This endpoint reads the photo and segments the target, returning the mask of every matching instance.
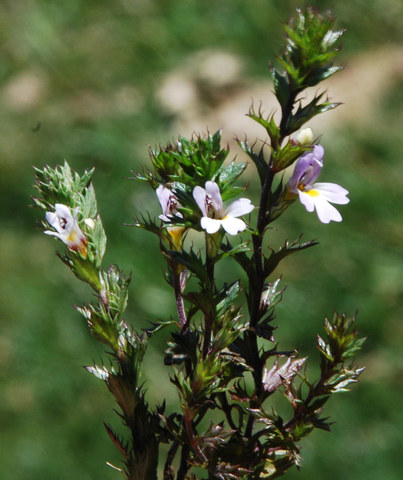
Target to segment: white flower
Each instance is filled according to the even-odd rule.
[[[342,222],[342,217],[336,208],[331,205],[331,203],[340,204],[346,204],[350,202],[347,197],[348,191],[339,185],[332,183],[314,183],[318,176],[323,165],[324,148],[320,145],[315,145],[312,151],[308,152],[301,156],[297,162],[292,176],[287,184],[288,191],[294,194],[298,194],[300,202],[303,204],[308,212],[313,212],[315,208],[320,222],[327,224],[331,221]]]
[[[45,230],[44,234],[55,236],[62,240],[72,251],[80,251],[83,256],[87,257],[87,242],[84,235],[79,228],[76,218],[78,210],[78,206],[74,211],[74,216],[72,216],[70,208],[62,204],[55,204],[55,212],[46,212],[46,220],[56,231]]]
[[[174,216],[178,217],[183,218],[183,215],[177,211],[177,207],[181,207],[176,196],[167,188],[163,185],[158,185],[160,186],[156,189],[156,193],[160,203],[162,210],[163,214],[159,215],[159,218],[165,222],[170,222],[170,219]],[[172,246],[179,251],[182,247],[184,227],[178,226],[170,226],[166,227],[167,231],[171,238]]]
[[[246,226],[245,222],[237,217],[250,213],[254,208],[249,199],[243,198],[237,199],[224,210],[222,199],[218,186],[215,182],[207,181],[205,185],[205,189],[199,186],[195,187],[193,191],[193,196],[203,215],[201,219],[201,227],[209,234],[215,234],[222,226],[226,232],[231,235],[235,235],[239,232],[245,230]]]

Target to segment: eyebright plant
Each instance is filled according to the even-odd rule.
[[[229,149],[221,146],[221,132],[180,139],[163,147],[150,149],[151,167],[144,174],[135,173],[134,178],[149,185],[155,192],[155,210],[136,220],[134,226],[156,235],[167,266],[167,279],[176,301],[177,314],[150,325],[146,331],[139,332],[124,318],[130,279],[117,266],[103,267],[106,239],[91,181],[93,170],[78,174],[67,165],[37,169],[35,205],[46,212],[42,222],[45,233],[61,241],[62,252],[59,256],[75,275],[94,289],[97,299],[78,308],[94,338],[107,346],[107,364],[88,366],[87,370],[105,383],[118,404],[120,417],[128,431],[127,437],[118,434],[112,426],[106,424],[106,431],[123,458],[123,465],[118,468],[126,480],[273,479],[285,474],[290,467],[301,465],[300,440],[315,429],[330,430],[330,424],[322,414],[325,404],[334,393],[347,390],[357,380],[363,369],[355,367],[351,360],[364,341],[358,337],[353,318],[337,313],[325,321],[324,334],[318,335],[316,344],[320,358],[319,378],[309,380],[305,372],[306,359],[294,351],[280,351],[275,333],[274,311],[282,296],[277,269],[284,257],[315,246],[316,242],[286,241],[279,250],[262,248],[270,227],[298,199],[310,213],[315,209],[321,222],[342,221],[341,215],[331,204],[348,204],[347,190],[334,183],[315,183],[324,165],[324,147],[315,142],[311,128],[301,128],[313,117],[339,106],[318,94],[305,105],[303,93],[340,70],[334,63],[341,31],[333,30],[334,18],[308,9],[297,13],[286,27],[286,44],[271,71],[281,114],[280,122],[250,108],[249,117],[265,129],[267,136],[261,143],[271,147],[258,149],[246,139],[239,144],[256,167],[260,196],[257,206],[252,204],[239,181],[247,162],[228,161]],[[166,373],[177,390],[179,401],[176,409],[168,412],[165,400],[151,406],[145,399],[145,384],[141,377],[143,360],[148,344],[163,331],[168,341],[164,356]],[[237,262],[244,273],[243,278],[232,283],[219,284],[215,273],[217,264],[228,259]],[[288,418],[283,418],[273,409],[272,396],[280,394],[290,407]],[[186,236],[192,230],[205,240],[200,249]],[[158,201],[163,212],[158,215]],[[284,170],[293,166],[293,173]]]

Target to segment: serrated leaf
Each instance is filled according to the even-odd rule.
[[[108,380],[110,373],[106,367],[105,366],[101,367],[100,367],[96,365],[92,366],[89,366],[85,367],[86,370],[97,378],[101,380],[106,382]]]
[[[290,94],[289,82],[285,73],[280,73],[276,68],[272,67],[271,70],[276,97],[280,104],[283,110],[286,106],[287,105]]]
[[[178,263],[184,266],[198,278],[199,278],[203,285],[208,284],[210,280],[207,274],[207,270],[202,259],[200,255],[197,255],[192,249],[188,252],[184,251],[181,252],[177,251],[168,251],[167,254],[171,257]]]
[[[299,107],[296,113],[291,116],[290,120],[287,125],[287,134],[291,134],[301,128],[304,124],[317,115],[336,108],[342,104],[340,103],[325,102],[316,106],[315,102],[316,98],[305,107]]]
[[[149,337],[157,333],[161,330],[167,327],[173,326],[177,328],[181,327],[178,321],[171,318],[170,319],[166,321],[160,320],[161,321],[151,323],[152,326],[144,330]]]
[[[259,153],[255,153],[253,149],[255,145],[250,146],[246,139],[245,142],[240,141],[238,142],[240,146],[245,152],[251,158],[255,165],[257,169],[261,184],[263,185],[267,174],[268,164],[265,159],[264,154],[264,147],[262,146],[259,151]]]
[[[212,179],[214,181],[219,185],[221,194],[223,201],[229,200],[229,199],[234,197],[238,192],[234,187],[230,188],[235,181],[244,171],[247,165],[245,162],[240,162],[236,163],[233,161],[227,165],[223,165],[216,173]]]
[[[273,272],[282,259],[291,254],[295,252],[303,250],[319,244],[315,241],[306,242],[302,244],[298,244],[299,238],[295,242],[286,242],[277,252],[273,252],[269,257],[264,259],[264,274],[266,278]]]

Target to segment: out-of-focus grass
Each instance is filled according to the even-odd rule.
[[[103,430],[102,421],[113,421],[113,404],[103,386],[79,367],[100,360],[104,352],[89,336],[81,319],[71,306],[91,299],[91,291],[80,286],[54,255],[56,243],[33,228],[38,212],[28,208],[33,180],[31,165],[58,164],[66,158],[78,171],[96,165],[95,186],[109,244],[106,262],[117,263],[126,271],[133,270],[132,300],[126,317],[140,328],[173,310],[174,303],[162,278],[164,263],[157,255],[157,242],[147,234],[121,225],[145,207],[156,215],[159,208],[153,194],[128,179],[132,170],[147,162],[147,145],[170,141],[175,118],[162,111],[155,94],[166,74],[180,68],[186,59],[209,47],[239,56],[250,79],[267,78],[267,63],[281,46],[281,25],[300,3],[293,1],[232,1],[202,2],[194,0],[119,2],[72,0],[64,2],[6,0],[0,4],[0,187],[1,197],[0,264],[1,272],[0,361],[0,457],[3,480],[119,478],[104,462],[119,463],[119,459]],[[306,462],[301,473],[291,472],[288,478],[400,479],[403,468],[401,457],[403,330],[399,310],[402,292],[401,272],[402,216],[399,206],[402,179],[400,139],[403,105],[401,84],[384,93],[380,86],[375,116],[360,123],[360,111],[355,124],[339,125],[336,130],[321,132],[327,151],[322,181],[334,181],[350,189],[351,204],[342,208],[343,224],[322,225],[296,203],[272,231],[273,242],[296,238],[303,231],[306,239],[319,238],[321,245],[283,262],[283,284],[288,286],[278,310],[278,337],[284,348],[295,348],[315,359],[314,342],[325,316],[336,310],[359,311],[358,326],[368,340],[359,362],[368,366],[359,386],[351,393],[333,399],[327,413],[336,421],[333,433],[315,432],[303,445]],[[347,27],[343,59],[398,42],[402,29],[402,6],[399,0],[375,1],[353,0],[349,2],[310,2],[322,8],[333,7],[340,27]],[[160,348],[165,342],[161,333],[147,357],[145,373],[151,402],[161,399],[161,390],[166,390],[171,409],[177,396],[162,372]]]

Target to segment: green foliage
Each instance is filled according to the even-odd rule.
[[[77,172],[73,172],[66,161],[63,166],[57,166],[53,168],[46,166],[42,169],[34,168],[36,176],[36,187],[39,197],[33,197],[34,204],[44,210],[48,209],[58,202],[70,206],[76,206],[81,205],[86,207],[81,213],[87,217],[95,217],[96,213],[96,207],[95,198],[91,190],[89,190],[91,180],[94,172],[94,168],[88,171],[87,170],[80,176]],[[89,198],[87,201],[85,195]]]
[[[283,116],[280,126],[280,134],[284,136],[292,134],[311,118],[318,114],[337,107],[338,103],[325,102],[318,104],[322,95],[318,95],[307,106],[299,107],[296,113],[292,113],[292,108],[297,97],[304,89],[315,86],[343,68],[333,64],[334,57],[338,54],[340,47],[338,43],[339,37],[343,34],[343,30],[333,31],[334,19],[329,13],[322,16],[309,7],[305,11],[299,10],[297,16],[291,20],[285,28],[287,34],[285,46],[282,53],[277,59],[284,70],[280,73],[276,68],[272,67],[273,80],[276,97],[280,104]]]
[[[200,136],[196,136],[190,140],[183,138],[178,139],[174,144],[168,144],[165,148],[150,149],[150,155],[153,166],[158,179],[158,183],[180,182],[194,186],[202,184],[216,176],[218,171],[222,166],[229,153],[228,149],[221,149],[220,143],[222,131],[217,131],[214,135],[208,134],[204,137]]]
[[[339,37],[343,34],[343,30],[332,30],[334,25],[335,19],[328,12],[323,16],[309,8],[304,11],[299,10],[297,16],[293,18],[285,28],[287,34],[286,45],[282,56],[279,60],[281,64],[285,69],[288,75],[288,78],[293,80],[294,86],[298,89],[302,89],[316,85],[341,69],[333,65],[333,60],[340,50],[340,44],[337,44]]]
[[[219,129],[213,136],[209,133],[205,135],[196,135],[189,140],[181,138],[173,144],[150,150],[151,161],[156,173],[135,174],[135,179],[146,181],[155,189],[160,183],[172,185],[184,209],[192,201],[191,192],[196,185],[204,185],[206,181],[214,181],[219,185],[223,200],[227,200],[235,196],[242,190],[238,187],[233,185],[237,178],[242,174],[246,167],[246,163],[233,161],[223,165],[229,153],[228,148],[221,148],[221,139],[222,133]]]
[[[314,427],[330,431],[330,424],[324,418],[320,418],[324,406],[331,394],[349,390],[345,388],[351,383],[355,383],[364,369],[345,363],[351,357],[361,348],[366,338],[357,338],[358,334],[353,327],[354,319],[335,313],[331,320],[325,319],[325,329],[327,336],[326,341],[318,335],[317,346],[321,355],[321,375],[319,380],[313,384],[309,384],[309,390],[305,397],[302,393],[302,389],[289,388],[287,394],[294,410],[294,416],[287,424],[287,429],[294,430],[294,438],[298,440],[310,432]]]

